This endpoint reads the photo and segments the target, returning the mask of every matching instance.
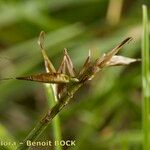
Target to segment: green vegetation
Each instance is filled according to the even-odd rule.
[[[149,41],[148,22],[148,15],[147,8],[144,4],[143,9],[143,30],[142,47],[142,73],[143,91],[143,132],[144,140],[143,142],[144,146],[144,150],[146,150],[150,149],[150,93],[149,95],[150,89],[150,57]]]
[[[116,45],[127,37],[133,37],[133,41],[122,49],[118,54],[133,58],[141,58],[142,16],[141,7],[143,3],[139,0],[131,1],[126,1],[120,0],[118,5],[115,5],[115,0],[63,0],[59,1],[53,0],[48,0],[40,1],[34,0],[26,1],[8,0],[0,2],[0,78],[24,76],[41,72],[45,72],[43,60],[37,43],[39,34],[43,29],[46,33],[45,44],[45,48],[54,65],[58,68],[63,57],[63,49],[66,47],[75,67],[79,71],[88,55],[89,48],[91,51],[92,60],[111,50]],[[61,128],[61,138],[65,140],[76,140],[76,146],[64,147],[64,149],[73,150],[90,150],[91,148],[94,150],[112,149],[117,150],[123,149],[124,150],[142,150],[142,120],[144,123],[144,132],[147,139],[149,127],[146,121],[147,111],[142,118],[142,83],[141,78],[142,74],[140,68],[141,63],[137,63],[124,67],[112,67],[105,69],[101,72],[90,82],[84,85],[81,89],[74,97],[72,102],[64,109],[60,112],[59,117],[61,121],[60,125],[53,125],[57,128],[54,135],[51,123],[36,141],[48,140],[53,141],[59,133],[55,133]],[[8,81],[0,81],[0,120],[1,124],[0,131],[0,140],[6,138],[6,141],[12,141],[21,142],[28,134],[35,125],[38,120],[40,120],[47,110],[53,105],[50,97],[54,95],[40,83],[12,80]],[[2,147],[1,145],[0,149],[12,150],[16,148],[11,146]],[[147,68],[147,61],[145,65],[144,60],[148,58],[144,56],[142,67]],[[148,9],[150,7],[149,0],[145,0]],[[147,79],[147,71],[142,73]],[[143,113],[147,110],[145,103]],[[150,41],[143,39],[148,43]],[[55,149],[52,145],[51,149]]]

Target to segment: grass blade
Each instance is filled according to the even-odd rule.
[[[149,95],[150,89],[150,84],[149,80],[150,74],[149,68],[150,70],[150,61],[149,44],[149,38],[148,25],[148,21],[147,8],[144,4],[143,6],[143,29],[142,46],[142,75],[143,93],[143,142],[144,150],[146,150],[150,149],[150,93]]]
[[[46,84],[45,85],[45,91],[47,99],[48,105],[50,108],[54,106],[56,104],[57,100],[57,98],[54,91],[52,90],[55,89],[51,87],[54,85]],[[60,123],[60,119],[58,114],[53,120],[52,122],[53,130],[54,140],[57,141],[61,141],[62,139],[61,130]],[[59,144],[58,146],[55,146],[55,150],[62,150],[62,148]]]

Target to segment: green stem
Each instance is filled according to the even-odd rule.
[[[27,141],[31,141],[31,142],[35,141],[48,125],[57,114],[70,102],[70,100],[75,93],[82,85],[82,83],[75,83],[69,87],[68,91],[64,93],[64,94],[59,101],[59,102],[56,103],[55,106],[51,107],[53,108],[49,110],[43,118],[39,121],[35,127],[29,134],[23,142],[18,148],[18,150],[26,150],[30,147],[27,145]]]
[[[148,22],[147,8],[144,4],[143,9],[143,29],[142,46],[142,75],[143,93],[143,142],[144,150],[149,150],[150,148],[150,80],[149,82],[150,74],[150,70],[149,72],[150,66],[150,62],[149,43],[149,39]]]
[[[55,92],[53,87],[51,87],[55,85],[45,84],[45,90],[47,98],[49,108],[50,108],[55,105],[57,101],[58,101],[56,96],[54,92]],[[52,122],[53,130],[54,137],[54,141],[60,141],[62,138],[60,124],[60,119],[58,114],[53,120]],[[54,149],[58,150],[62,150],[62,149],[61,145],[59,145],[54,147],[56,148]]]

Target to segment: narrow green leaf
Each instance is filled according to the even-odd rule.
[[[150,83],[149,79],[150,75],[150,60],[149,43],[149,38],[148,21],[148,17],[147,8],[144,4],[143,7],[143,28],[142,45],[142,76],[143,94],[143,142],[144,150],[149,150],[150,148]]]

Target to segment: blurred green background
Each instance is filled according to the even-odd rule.
[[[120,54],[129,57],[140,58],[142,25],[142,3],[146,4],[150,6],[149,0],[82,0],[15,0],[0,0],[0,78],[12,77],[16,76],[33,74],[45,71],[44,66],[43,59],[37,43],[39,33],[43,29],[46,33],[46,38],[45,43],[48,54],[57,69],[63,56],[63,50],[66,46],[78,72],[81,68],[88,54],[89,48],[92,53],[92,60],[100,56],[105,52],[109,51],[126,37],[131,36],[135,39],[121,50]],[[76,94],[72,103],[63,110],[60,114],[62,134],[64,140],[76,140],[76,147],[64,147],[64,149],[73,150],[142,150],[141,121],[141,63],[136,63],[126,67],[113,67],[105,69],[97,75],[95,79],[87,84]],[[44,90],[43,85],[39,83],[11,80],[13,81],[0,81],[0,140],[9,141],[22,141],[36,123],[46,111],[48,107]],[[53,140],[52,128],[50,125],[38,140]],[[2,146],[2,143],[0,149],[5,150],[11,150],[16,148],[13,146]],[[51,149],[44,147],[42,148],[32,148],[35,149]]]

